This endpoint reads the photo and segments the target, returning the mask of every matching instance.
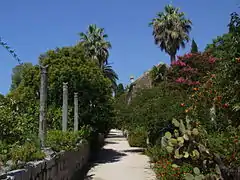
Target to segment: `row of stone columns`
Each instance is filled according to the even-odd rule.
[[[63,83],[63,98],[62,115],[62,131],[67,131],[68,114],[68,83]],[[78,131],[78,93],[74,93],[74,130],[75,132]]]
[[[41,147],[45,147],[46,128],[46,124],[47,104],[47,89],[48,83],[47,70],[48,66],[40,66],[41,73],[41,77],[40,96],[40,107],[39,126],[39,136],[41,144]],[[68,117],[68,83],[63,83],[63,96],[62,115],[62,131],[67,131]],[[74,130],[75,132],[78,131],[78,93],[74,93]]]

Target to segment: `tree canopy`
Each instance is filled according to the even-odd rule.
[[[156,18],[154,18],[150,24],[153,28],[153,35],[155,40],[155,44],[159,45],[160,48],[170,55],[171,61],[172,62],[174,62],[176,58],[176,54],[180,47],[181,47],[185,48],[185,44],[189,41],[189,35],[191,28],[191,26],[192,22],[188,19],[186,18],[184,13],[183,12],[179,12],[179,8],[173,7],[172,5],[168,5],[164,7],[164,11],[159,13],[158,13]]]

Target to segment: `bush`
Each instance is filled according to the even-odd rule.
[[[192,173],[193,171],[193,167],[189,164],[185,164],[181,166],[177,167],[178,166],[174,167],[171,160],[172,159],[168,159],[164,158],[155,163],[154,168],[155,171],[158,179],[161,180],[177,180],[181,179],[181,180],[185,179],[185,174],[188,173]]]
[[[149,156],[151,161],[152,162],[154,163],[164,158],[168,157],[169,152],[168,154],[167,151],[164,151],[166,150],[160,147],[162,146],[158,145],[154,145],[153,147],[149,147],[145,152],[145,154]]]
[[[51,147],[53,151],[60,152],[61,150],[68,151],[73,151],[77,150],[77,145],[80,141],[82,138],[80,135],[83,133],[69,131],[65,132],[58,130],[50,130],[49,132],[48,130],[46,142],[46,146]]]
[[[45,153],[41,151],[39,143],[33,139],[27,139],[27,141],[22,144],[20,144],[20,142],[15,143],[11,145],[7,144],[3,142],[0,142],[0,164],[4,164],[9,160],[11,160],[13,163],[11,168],[20,168],[19,165],[20,164],[21,164],[31,161],[44,159],[45,155]]]
[[[139,128],[139,127],[135,129],[130,131],[128,137],[128,141],[130,146],[133,147],[146,147],[147,145],[146,143],[147,139],[147,135],[146,131],[142,128]]]
[[[27,162],[35,160],[40,160],[44,158],[45,157],[45,153],[41,151],[39,146],[38,146],[32,142],[27,141],[27,142],[22,145],[20,145],[14,144],[9,153],[10,159],[13,160],[14,164],[17,165],[18,161]]]
[[[184,108],[179,105],[186,100],[186,95],[182,88],[176,85],[163,82],[157,86],[150,89],[139,90],[136,95],[132,100],[130,104],[123,103],[123,99],[119,99],[119,102],[116,103],[116,107],[120,107],[117,112],[117,121],[121,123],[125,127],[122,127],[130,131],[136,127],[144,127],[145,131],[149,133],[149,140],[150,144],[155,144],[157,140],[162,135],[171,128],[171,124],[169,123],[174,117],[179,116],[185,117]]]
[[[228,131],[224,132],[212,133],[208,135],[208,142],[210,150],[214,153],[218,153],[222,159],[223,163],[230,168],[235,168],[240,167],[240,126],[237,128],[229,126],[225,129]]]

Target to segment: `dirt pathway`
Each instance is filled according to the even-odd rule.
[[[141,153],[142,150],[138,148],[134,148],[130,147],[127,141],[123,136],[121,131],[117,130],[111,130],[110,134],[106,140],[106,144],[102,150],[100,151],[98,160],[96,160],[93,166],[88,173],[85,178],[85,180],[155,180],[155,175],[153,171],[150,167],[149,158]]]

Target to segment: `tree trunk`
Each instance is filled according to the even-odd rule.
[[[172,54],[171,56],[170,54],[171,62],[172,63],[176,61],[176,57],[175,54]]]

